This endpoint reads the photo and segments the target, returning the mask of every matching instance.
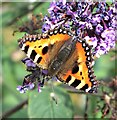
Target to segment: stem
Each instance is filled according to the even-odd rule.
[[[17,105],[13,108],[6,112],[2,114],[2,120],[4,118],[8,118],[8,117],[22,108],[23,106],[28,104],[28,99],[25,100],[19,104]]]
[[[42,2],[40,2],[36,4],[32,9],[24,11],[25,12],[21,12],[23,13],[21,14],[15,18],[10,22],[9,21],[8,26],[14,24],[17,20],[18,17],[19,19],[20,18],[24,16],[30,12],[34,11],[36,8],[42,4],[44,3]]]
[[[88,106],[88,96],[86,94],[86,101],[85,106],[84,119],[87,120],[88,120],[88,116],[87,112]]]
[[[89,93],[88,93],[76,90],[67,89],[68,92],[71,93],[76,93],[80,94],[89,95],[97,97],[103,97],[103,95],[101,94],[94,93],[96,94],[92,93],[93,94]]]

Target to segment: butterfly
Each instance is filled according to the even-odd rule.
[[[93,60],[91,48],[85,41],[77,37],[69,30],[65,28],[60,27],[52,30],[50,30],[46,33],[42,34],[30,35],[31,34],[26,35],[22,38],[18,40],[19,46],[21,49],[21,50],[25,52],[28,57],[28,58],[32,59],[33,62],[37,64],[36,65],[42,69],[47,70],[49,76],[55,76],[61,81],[79,90],[82,90],[86,92],[93,92],[93,93],[97,91],[97,82],[95,79],[94,72],[92,68],[93,67],[92,62],[93,64]]]

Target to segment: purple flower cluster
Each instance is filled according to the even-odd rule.
[[[27,58],[23,59],[22,62],[26,65],[27,69],[27,71],[31,72],[31,74],[25,76],[22,86],[18,86],[17,89],[20,93],[24,93],[28,90],[30,90],[34,89],[35,85],[35,83],[38,87],[38,92],[41,92],[41,87],[43,87],[46,74],[47,74],[47,71],[43,70],[43,71],[40,70],[38,66],[34,63],[33,62],[31,59]]]
[[[42,32],[45,32],[49,30],[59,26],[63,26],[72,30],[75,31],[77,37],[79,37],[86,40],[89,44],[93,46],[93,52],[96,57],[100,57],[100,55],[102,55],[108,52],[110,49],[115,47],[115,41],[117,26],[116,19],[117,21],[117,14],[115,9],[117,5],[117,2],[109,4],[105,2],[73,2],[67,2],[63,0],[59,0],[59,2],[52,2],[48,11],[50,15],[51,16],[45,16],[44,19],[44,23],[45,23],[42,28]]]

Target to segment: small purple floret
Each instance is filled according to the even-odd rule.
[[[19,86],[16,88],[20,93],[24,93],[28,90],[30,90],[34,88],[34,83],[30,83],[28,84],[23,86]]]
[[[38,82],[38,92],[40,93],[42,91],[41,88],[41,84],[42,83]]]
[[[27,58],[25,58],[21,61],[25,64],[26,64],[27,67],[36,67],[36,63],[35,65],[34,63],[31,59]]]
[[[42,70],[42,73],[46,75],[48,74],[48,70],[44,70],[46,69]]]

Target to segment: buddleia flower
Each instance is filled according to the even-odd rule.
[[[110,49],[115,47],[115,43],[117,39],[115,38],[116,36],[115,31],[117,31],[117,22],[116,24],[117,18],[117,13],[115,9],[116,9],[117,3],[115,2],[110,3],[112,4],[108,4],[108,3],[103,1],[99,2],[87,1],[89,2],[75,2],[74,0],[71,2],[67,2],[63,0],[58,0],[60,1],[56,2],[55,1],[50,4],[50,8],[48,10],[49,16],[46,15],[44,18],[44,24],[42,28],[42,32],[45,32],[51,29],[53,29],[59,26],[63,26],[72,30],[75,30],[76,36],[86,40],[89,45],[93,46],[93,52],[94,56],[98,58],[99,57],[104,54],[108,53],[108,52]]]

